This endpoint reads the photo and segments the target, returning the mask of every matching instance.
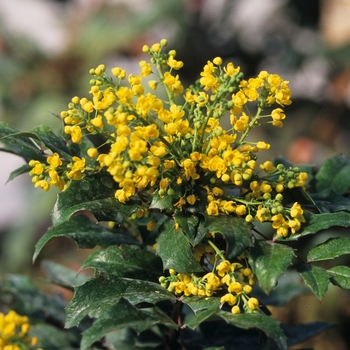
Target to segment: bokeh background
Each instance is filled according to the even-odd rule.
[[[271,150],[264,157],[283,156],[293,163],[320,165],[325,158],[340,153],[350,157],[350,0],[99,0],[0,0],[0,120],[11,124],[21,130],[28,130],[40,124],[47,124],[58,133],[62,125],[58,115],[74,95],[83,96],[88,92],[89,69],[103,63],[109,68],[121,65],[128,73],[139,74],[138,61],[143,58],[141,47],[167,37],[170,47],[177,50],[179,59],[186,63],[179,73],[185,86],[195,80],[206,61],[217,56],[240,66],[246,77],[254,76],[261,70],[277,73],[290,82],[293,93],[293,104],[286,109],[287,117],[283,130],[270,127],[259,130],[259,138],[272,144]],[[40,261],[33,266],[31,260],[34,244],[50,224],[50,212],[57,193],[34,190],[29,177],[23,175],[6,184],[10,173],[24,163],[21,159],[10,154],[0,152],[0,280],[6,273],[19,273],[37,277],[40,272]],[[350,349],[350,297],[348,292],[331,287],[326,297],[321,303],[311,295],[294,298],[285,307],[271,309],[280,321],[295,324],[302,322],[327,321],[334,323],[336,327],[304,344],[315,349]],[[41,255],[41,259],[49,258],[77,268],[84,256],[72,243],[62,239],[49,244]],[[342,234],[349,235],[350,230],[343,230]],[[338,234],[334,231],[325,234]]]

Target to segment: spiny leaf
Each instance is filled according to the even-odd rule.
[[[307,256],[308,262],[328,260],[333,259],[342,255],[350,253],[350,238],[339,237],[337,238],[329,238],[326,242],[321,244],[310,250]]]
[[[318,299],[321,300],[327,291],[329,283],[329,277],[326,271],[322,268],[309,264],[303,264],[305,263],[297,265],[297,270],[300,274],[304,280],[306,284],[310,287],[313,292]]]
[[[100,316],[93,324],[90,328],[83,332],[83,335],[81,343],[81,349],[86,349],[93,343],[101,339],[105,335],[113,330],[125,328],[131,328],[135,330],[139,333],[153,326],[153,325],[161,323],[165,326],[172,328],[178,328],[177,324],[172,321],[167,315],[157,308],[139,309],[131,304],[122,297],[118,302],[112,305],[106,305],[102,306],[99,315]]]
[[[270,317],[263,314],[244,314],[234,315],[228,312],[221,311],[216,314],[225,320],[225,321],[230,323],[239,328],[246,329],[256,328],[262,331],[269,337],[275,341],[279,349],[287,350],[287,340],[280,326],[279,322],[275,320]]]
[[[157,279],[162,272],[162,263],[160,258],[153,253],[136,247],[135,247],[125,245],[121,247],[111,245],[107,250],[101,249],[94,252],[87,258],[81,267],[81,269],[89,268],[93,268],[103,273],[111,274],[115,274],[122,277],[141,279],[148,280]]]
[[[245,249],[253,244],[253,236],[251,230],[252,226],[243,219],[241,218],[226,215],[212,216],[205,216],[205,221],[201,221],[200,226],[200,230],[204,231],[204,227],[207,232],[216,233],[221,233],[225,238],[227,243],[226,254],[227,258],[231,259],[237,256]]]
[[[289,266],[294,255],[292,248],[276,243],[264,241],[256,241],[250,252],[249,262],[259,282],[260,287],[268,294],[275,286],[280,275],[284,273],[288,266]]]
[[[123,278],[113,275],[107,275],[100,278],[95,278],[88,281],[84,284],[75,288],[75,292],[73,297],[66,308],[66,327],[69,328],[78,325],[81,320],[87,315],[92,312],[99,312],[104,305],[117,303],[123,297],[129,302],[134,305],[145,302],[154,304],[163,300],[175,301],[175,296],[156,283],[140,280]]]
[[[190,244],[188,240],[183,233],[175,228],[175,222],[172,220],[170,220],[164,224],[163,229],[158,239],[157,244],[157,252],[163,261],[163,265],[164,269],[169,269],[171,268],[178,272],[201,272],[202,270],[201,266],[195,258],[191,249]]]
[[[350,267],[346,266],[335,266],[335,267],[328,269],[327,272],[330,277],[330,279],[331,283],[340,287],[344,289],[350,289]]]
[[[33,261],[35,261],[40,252],[48,242],[58,237],[65,237],[73,239],[81,249],[91,249],[98,245],[105,248],[111,245],[130,244],[138,244],[138,242],[130,235],[124,233],[112,232],[114,231],[93,222],[83,215],[78,215],[71,218],[71,220],[63,223],[55,227],[50,227],[46,233],[42,236],[36,244],[33,256]]]
[[[119,202],[114,196],[115,191],[118,186],[109,175],[103,174],[97,174],[83,178],[80,180],[72,181],[68,188],[59,194],[51,215],[54,226],[69,220],[72,215],[77,212],[83,210],[87,210],[94,214],[98,221],[113,221],[120,224],[134,212],[141,208],[141,205],[130,201],[125,204]]]
[[[315,214],[305,213],[304,215],[306,219],[306,223],[302,225],[301,231],[286,238],[276,237],[276,240],[281,241],[293,241],[297,240],[301,237],[312,234],[318,233],[319,231],[338,226],[341,227],[350,227],[350,213],[344,212],[336,212],[334,213]]]
[[[84,284],[87,280],[91,278],[91,276],[84,275],[80,274],[76,271],[74,271],[52,261],[44,260],[41,264],[46,273],[49,277],[50,282],[59,286],[69,289],[73,290],[73,287]]]

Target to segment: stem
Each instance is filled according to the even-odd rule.
[[[181,300],[177,300],[176,304],[177,314],[177,321],[179,328],[179,334],[181,345],[182,350],[186,350],[186,349],[183,336],[184,328],[182,322],[181,315],[183,304]]]
[[[209,245],[211,245],[211,247],[215,250],[216,254],[217,255],[223,260],[225,260],[225,258],[222,251],[220,250],[219,249],[212,241],[208,240]]]
[[[262,112],[261,106],[260,108],[259,106],[256,114],[248,125],[247,128],[241,136],[241,137],[238,144],[241,144],[244,140],[250,131],[254,126],[256,122],[260,117],[260,113]]]
[[[174,104],[174,96],[172,92],[169,87],[165,84],[164,83],[164,75],[162,70],[161,67],[157,61],[156,68],[160,78],[160,80],[163,84],[163,86],[164,86],[169,99],[170,105]]]

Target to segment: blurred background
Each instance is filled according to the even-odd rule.
[[[240,66],[246,77],[254,76],[261,70],[277,73],[290,82],[293,93],[293,104],[286,109],[287,117],[283,129],[268,127],[260,130],[259,138],[272,143],[271,152],[263,157],[285,156],[291,163],[320,165],[325,158],[338,153],[350,156],[349,138],[350,130],[350,1],[342,0],[165,0],[0,0],[0,120],[11,124],[19,130],[29,130],[40,124],[47,124],[58,133],[62,122],[55,115],[65,109],[72,96],[87,96],[89,79],[88,70],[103,62],[107,67],[122,66],[128,73],[139,74],[138,61],[143,58],[141,47],[167,37],[170,47],[177,50],[179,59],[186,63],[179,75],[184,85],[194,82],[207,60],[219,56]],[[32,265],[31,260],[34,245],[50,224],[50,213],[56,194],[52,190],[48,193],[33,189],[29,176],[21,176],[6,184],[9,174],[24,162],[18,157],[0,151],[0,278],[6,273],[19,273],[33,275],[39,264]],[[318,349],[350,349],[350,337],[347,331],[350,324],[350,294],[331,287],[326,297],[320,304],[312,295],[292,299],[286,307],[272,309],[275,316],[282,321],[293,323],[319,321],[334,322],[340,326],[304,344]],[[74,244],[65,240],[56,240],[44,249],[42,256],[76,266],[78,253]]]

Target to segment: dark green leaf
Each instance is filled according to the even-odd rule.
[[[182,300],[183,303],[188,305],[193,311],[195,314],[206,309],[219,309],[220,303],[220,298],[218,297],[209,297],[211,298],[205,297],[191,296],[189,297],[183,297]]]
[[[350,212],[350,199],[341,195],[337,194],[331,189],[327,189],[312,195],[312,199],[313,198],[317,207],[321,213],[332,212],[346,211]]]
[[[105,248],[111,245],[130,244],[139,244],[132,236],[126,234],[116,233],[109,229],[93,222],[84,215],[77,215],[72,217],[70,221],[65,222],[55,227],[50,227],[46,233],[42,236],[36,244],[33,256],[33,261],[35,261],[43,247],[50,241],[58,237],[67,237],[73,239],[78,244],[79,248],[90,249],[98,245]]]
[[[246,314],[232,315],[231,313],[223,311],[216,313],[227,322],[228,322],[239,328],[246,329],[256,328],[262,331],[269,337],[273,339],[276,343],[279,349],[287,349],[287,340],[280,326],[279,322],[275,320],[270,317],[263,314]]]
[[[305,263],[297,265],[297,270],[300,274],[306,283],[311,289],[317,298],[320,300],[322,299],[328,288],[329,282],[329,277],[326,271],[322,268],[309,264],[303,264]]]
[[[79,274],[78,272],[74,271],[52,261],[46,260],[42,262],[42,266],[46,273],[49,277],[50,282],[63,287],[74,290],[72,287],[84,284],[90,277],[86,275]]]
[[[93,268],[103,273],[112,274],[116,274],[121,277],[149,280],[153,280],[160,276],[162,272],[162,266],[161,259],[153,253],[139,248],[124,245],[123,247],[111,246],[105,250],[98,250],[92,253],[85,261],[81,267],[81,269],[89,268]]]
[[[231,259],[237,256],[245,249],[253,244],[253,236],[251,230],[252,226],[243,219],[241,218],[225,215],[220,215],[218,216],[206,216],[205,221],[200,223],[201,229],[206,228],[207,232],[216,233],[221,233],[225,238],[227,243],[226,252],[227,259]]]
[[[338,286],[344,289],[350,289],[350,267],[346,266],[336,266],[327,270],[328,275],[331,277],[330,280],[333,284]]]
[[[19,136],[20,132],[12,127],[12,126],[4,122],[0,122],[0,140],[5,144],[9,144],[18,146],[16,154],[20,155],[21,150],[29,150],[33,152],[34,154],[41,153],[39,149],[36,145],[31,139],[30,137],[21,137]]]
[[[326,242],[321,244],[310,250],[307,256],[308,262],[328,260],[333,259],[342,255],[350,253],[350,238],[337,237],[339,238],[329,238]]]
[[[79,344],[80,336],[78,332],[74,332],[70,330],[63,330],[48,324],[37,324],[30,330],[30,335],[38,338],[39,342],[38,346],[43,349],[59,350],[60,349],[65,350],[69,350],[78,349],[73,345]]]
[[[161,323],[165,326],[173,328],[177,328],[177,325],[165,314],[159,308],[152,308],[140,310],[131,304],[125,299],[121,298],[116,304],[102,306],[100,311],[100,316],[88,330],[84,331],[81,344],[81,349],[86,349],[93,343],[99,340],[108,333],[114,330],[128,327],[134,329],[139,333],[147,329],[156,324]]]
[[[197,227],[199,219],[198,216],[192,215],[188,213],[178,210],[176,210],[175,213],[174,217],[175,221],[180,227],[182,231],[187,237],[190,242],[190,243],[194,245],[195,239],[197,232]]]
[[[67,159],[71,159],[72,155],[73,155],[68,147],[67,148],[66,142],[63,138],[63,137],[55,135],[49,127],[42,125],[31,130],[31,134],[36,135],[37,139],[44,143],[46,147],[50,149],[52,152],[56,152],[62,157]],[[25,133],[21,133],[24,134],[25,136]],[[21,135],[20,133],[19,136]]]
[[[105,341],[107,346],[109,346],[113,349],[134,350],[136,349],[136,345],[135,345],[137,337],[137,334],[133,329],[129,328],[124,328],[116,330],[115,330],[109,333],[105,336]]]
[[[289,236],[288,238],[276,237],[276,240],[293,241],[297,240],[301,237],[319,232],[319,231],[338,226],[343,227],[350,227],[350,213],[342,212],[337,212],[335,213],[315,214],[305,213],[304,215],[306,219],[306,223],[302,224],[302,229],[297,233]]]
[[[219,308],[217,307],[212,307],[200,312],[199,312],[188,321],[184,326],[194,329],[200,325],[203,322],[219,311]]]
[[[335,193],[340,194],[344,194],[350,187],[349,179],[350,173],[350,160],[342,155],[335,155],[325,161],[318,172],[315,177],[316,181],[315,187],[318,192],[327,189],[331,188]]]
[[[175,301],[175,296],[162,287],[158,284],[146,281],[121,278],[114,275],[110,275],[102,278],[96,278],[88,281],[83,285],[76,287],[74,295],[66,309],[66,327],[69,328],[73,326],[78,325],[82,318],[92,312],[98,312],[104,305],[117,303],[121,297],[125,298],[129,302],[134,305],[144,302],[152,303],[154,304],[163,300]]]
[[[177,230],[175,227],[175,223],[173,220],[169,220],[162,226],[162,230],[157,242],[157,252],[163,261],[163,265],[164,269],[169,269],[171,268],[178,272],[201,272],[202,268],[194,256],[189,242],[181,230]]]
[[[20,167],[14,171],[11,172],[9,177],[7,181],[8,182],[12,180],[16,177],[25,173],[27,173],[33,168],[26,164],[24,164],[24,165]]]
[[[58,324],[63,326],[65,319],[65,314],[64,310],[66,303],[62,296],[56,293],[54,296],[49,296],[39,291],[38,290],[37,286],[33,285],[28,277],[16,275],[9,275],[4,282],[2,280],[0,297],[1,296],[8,294],[12,295],[14,301],[18,312],[27,316],[37,318],[41,316],[44,323],[45,321],[45,317]]]
[[[250,252],[249,262],[259,282],[259,285],[267,295],[276,284],[279,276],[285,272],[288,266],[289,266],[294,255],[292,248],[276,243],[265,241],[256,241]]]
[[[53,225],[58,225],[70,219],[73,214],[82,210],[87,210],[94,214],[98,221],[113,221],[120,224],[134,212],[141,208],[141,205],[130,201],[124,204],[119,202],[114,196],[115,191],[118,185],[113,180],[111,176],[102,174],[97,174],[92,176],[88,176],[80,180],[72,181],[67,189],[59,194],[51,215],[52,217]]]
[[[153,195],[152,201],[150,205],[150,209],[154,209],[165,210],[172,208],[173,198],[174,197],[167,194],[161,197],[158,192],[157,190]]]

